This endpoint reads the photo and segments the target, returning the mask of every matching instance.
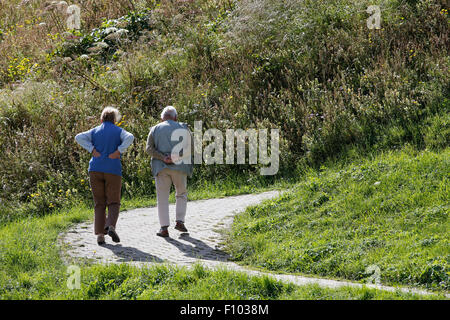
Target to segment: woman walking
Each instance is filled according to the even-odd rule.
[[[122,174],[121,155],[132,143],[134,139],[133,135],[122,128],[115,125],[120,119],[119,111],[115,108],[111,107],[105,107],[101,114],[101,125],[82,133],[77,134],[75,139],[81,146],[92,154],[88,169],[95,208],[94,223],[94,231],[97,236],[97,242],[100,246],[105,243],[104,235],[108,234],[114,242],[120,242],[120,239],[115,229],[119,214],[121,194]],[[106,218],[106,207],[108,207],[108,215]]]

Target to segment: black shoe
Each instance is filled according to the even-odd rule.
[[[188,232],[188,231],[183,222],[179,221],[177,221],[175,226],[174,228],[179,231],[182,232]]]
[[[99,237],[98,235],[97,240],[98,245],[102,245],[106,243],[105,242],[104,237]]]
[[[157,234],[158,236],[163,237],[169,237],[169,233],[167,229],[163,229],[161,228]]]
[[[112,238],[113,242],[117,242],[116,243],[120,242],[120,239],[113,226],[109,226],[107,229],[108,231],[108,235]]]

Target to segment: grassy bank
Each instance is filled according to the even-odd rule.
[[[450,148],[445,149],[440,152],[420,151],[407,148],[400,151],[393,151],[366,158],[356,157],[323,166],[320,170],[308,170],[303,180],[294,187],[292,191],[275,200],[251,208],[236,218],[229,239],[229,248],[235,260],[245,264],[271,270],[308,274],[362,281],[366,280],[375,272],[367,270],[370,265],[379,268],[381,283],[409,285],[448,290],[450,285],[449,244],[450,235],[449,204]]]
[[[65,29],[63,12],[43,0],[29,1],[14,0],[0,3],[0,298],[165,298],[352,299],[400,299],[421,297],[363,289],[321,289],[314,286],[296,287],[224,271],[157,267],[140,270],[129,266],[94,266],[81,261],[82,289],[73,292],[66,288],[67,272],[58,250],[57,236],[72,224],[92,217],[87,168],[90,156],[73,141],[76,134],[98,125],[99,112],[108,104],[119,108],[123,116],[119,125],[134,134],[135,142],[123,157],[123,209],[155,205],[155,188],[145,144],[150,127],[158,122],[162,107],[171,104],[177,108],[180,120],[193,126],[194,121],[203,121],[203,129],[280,128],[280,171],[276,177],[260,177],[259,165],[197,165],[190,186],[190,201],[293,186],[293,191],[276,200],[249,209],[237,218],[228,240],[229,251],[239,263],[270,270],[363,281],[370,277],[369,267],[379,268],[381,283],[418,286],[439,290],[449,290],[449,156],[450,134],[448,5],[441,1],[417,0],[285,0],[191,0],[93,0],[82,3],[82,28],[78,31]],[[368,5],[381,6],[381,28],[367,29]]]
[[[307,273],[307,269],[300,269],[299,258],[311,262],[300,266],[320,267],[321,272],[309,272],[328,277],[338,276],[355,279],[350,271],[345,275],[336,273],[328,261],[340,254],[349,266],[364,266],[368,263],[376,263],[383,269],[382,278],[386,283],[385,266],[391,264],[398,267],[405,264],[404,258],[408,256],[412,265],[427,266],[426,261],[430,257],[442,264],[440,257],[445,253],[448,225],[444,211],[436,210],[440,206],[427,209],[418,206],[413,212],[427,218],[423,224],[404,223],[407,216],[401,214],[401,220],[388,220],[383,229],[378,228],[377,220],[355,219],[362,213],[353,207],[348,207],[349,215],[333,222],[327,221],[327,231],[322,227],[326,216],[316,201],[324,202],[323,187],[332,185],[337,192],[341,183],[333,183],[337,173],[358,180],[352,186],[354,195],[359,193],[358,184],[362,175],[371,172],[372,176],[366,176],[367,188],[377,181],[395,189],[395,184],[376,174],[370,164],[377,162],[376,168],[383,170],[388,164],[396,168],[416,172],[416,176],[406,176],[402,172],[392,171],[394,179],[419,179],[419,169],[432,168],[438,177],[446,167],[439,161],[448,157],[448,150],[440,154],[428,153],[409,160],[405,152],[381,157],[361,163],[358,171],[354,165],[350,171],[342,164],[318,172],[310,171],[303,182],[297,184],[279,183],[273,186],[240,188],[238,184],[229,183],[228,188],[218,184],[190,187],[190,200],[268,190],[270,188],[286,188],[295,186],[295,191],[274,202],[250,209],[237,219],[233,231],[239,238],[234,240],[231,252],[237,257],[237,251],[244,262],[274,270],[295,271]],[[347,288],[329,289],[314,286],[297,286],[284,284],[262,277],[249,277],[243,274],[225,270],[209,271],[197,265],[193,270],[160,265],[146,268],[139,268],[126,265],[95,265],[88,261],[79,260],[66,262],[62,259],[58,236],[72,224],[92,218],[92,207],[81,201],[77,206],[69,209],[62,209],[50,215],[31,217],[8,223],[0,228],[0,298],[5,299],[341,299],[444,299],[443,295],[429,296],[385,292],[380,290]],[[79,290],[68,290],[68,263],[81,267],[81,286]],[[155,205],[155,198],[137,198],[123,201],[123,209]],[[447,265],[433,263],[430,273],[431,278]],[[379,230],[378,238],[363,236],[361,230]],[[390,251],[383,262],[378,259],[384,246],[388,246]],[[306,199],[316,204],[301,211],[299,205]],[[341,233],[348,241],[344,243],[328,235],[337,235]],[[435,201],[439,196],[433,197],[425,193],[420,199]],[[359,226],[340,230],[350,221]],[[359,244],[363,245],[355,256],[351,251]],[[365,258],[361,248],[373,252]],[[253,251],[244,257],[242,247]],[[349,239],[352,231],[357,233],[352,243]],[[389,238],[382,238],[382,233],[391,231]],[[304,252],[311,253],[311,260],[306,260]],[[402,233],[393,233],[394,227],[402,229]],[[395,248],[402,248],[400,257]],[[277,223],[283,214],[283,224]],[[313,220],[308,215],[320,215]],[[415,269],[411,269],[411,275],[415,276]],[[393,234],[397,234],[402,239],[397,239]],[[304,246],[306,236],[309,243]],[[285,261],[281,269],[280,261]]]
[[[443,299],[443,296],[423,296],[410,294],[386,292],[367,288],[361,289],[348,288],[332,289],[321,288],[315,285],[301,286],[288,285],[265,277],[250,277],[244,274],[225,270],[211,271],[197,265],[192,269],[172,267],[161,265],[143,268],[133,267],[125,264],[117,265],[93,265],[79,261],[71,262],[80,268],[80,289],[70,290],[67,283],[71,274],[61,259],[59,246],[57,244],[58,233],[65,231],[69,225],[87,219],[91,216],[91,210],[83,206],[48,216],[11,223],[0,229],[0,299],[183,299],[389,299]]]
[[[49,215],[24,217],[18,221],[7,223],[0,227],[0,297],[6,299],[36,299],[59,298],[95,298],[90,289],[81,295],[71,296],[75,293],[67,289],[66,283],[68,276],[66,272],[67,268],[61,257],[61,247],[58,241],[59,234],[67,229],[71,224],[87,220],[93,217],[92,203],[79,201],[72,208],[60,209]],[[227,184],[189,185],[189,200],[201,199],[261,191],[277,187],[278,186],[257,186],[241,188],[235,179],[234,184],[230,180]],[[96,276],[104,278],[119,272],[127,272],[128,276],[121,278],[133,281],[140,276],[140,270],[129,267],[120,267],[114,270],[114,267],[98,266],[93,267],[86,261],[73,262],[83,268],[84,280],[84,286],[90,288],[98,282]],[[122,206],[122,211],[138,207],[154,206],[157,200],[153,197],[143,198],[123,199]],[[147,275],[159,273],[159,268],[149,270]],[[170,197],[170,202],[175,201],[173,192]],[[286,187],[285,183],[280,182],[278,187]],[[103,297],[110,293],[106,292],[99,295]]]

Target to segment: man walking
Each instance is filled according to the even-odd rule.
[[[193,167],[191,159],[191,147],[192,135],[186,124],[177,122],[177,112],[175,108],[171,106],[167,106],[161,113],[161,122],[157,125],[151,128],[147,139],[146,150],[151,156],[151,165],[156,187],[158,214],[161,227],[157,235],[163,237],[169,237],[168,228],[170,224],[169,213],[169,194],[172,183],[174,184],[176,192],[176,222],[175,229],[184,232],[188,231],[185,226],[185,221],[187,202],[187,177],[192,175]],[[182,154],[172,153],[179,147],[181,143]],[[180,132],[183,139],[180,143],[179,139]]]
[[[114,242],[120,242],[120,239],[115,229],[119,214],[121,194],[122,171],[121,160],[121,156],[134,140],[134,136],[130,133],[114,124],[119,121],[120,116],[118,109],[111,107],[105,107],[101,114],[101,125],[90,130],[76,135],[75,139],[82,147],[93,155],[89,163],[89,169],[90,183],[94,200],[95,209],[94,222],[94,231],[97,236],[97,242],[100,246],[105,243],[104,235],[109,234]],[[108,216],[106,219],[106,207],[108,207]]]

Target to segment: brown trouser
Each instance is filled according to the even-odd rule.
[[[94,227],[94,231],[96,235],[101,234],[106,234],[106,228],[112,225],[115,229],[119,214],[121,193],[121,185],[122,177],[118,175],[106,173],[92,171],[89,172],[90,178],[90,182],[95,206]],[[108,216],[106,219],[106,207],[108,207]]]

